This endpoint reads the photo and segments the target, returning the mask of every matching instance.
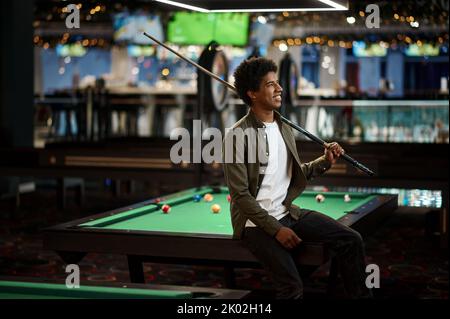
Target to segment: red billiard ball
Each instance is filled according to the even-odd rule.
[[[228,196],[226,197],[228,202],[231,202],[231,196],[230,195],[226,195]]]
[[[153,201],[157,204],[161,202],[161,199],[159,198],[157,198]]]
[[[170,212],[171,208],[172,207],[166,204],[164,204],[161,208],[163,212],[164,213],[166,214]]]

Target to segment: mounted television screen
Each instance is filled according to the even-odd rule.
[[[187,45],[205,45],[214,40],[223,45],[229,45],[242,46],[246,45],[248,40],[249,20],[249,15],[246,13],[202,13],[176,12],[168,25],[167,34],[168,41],[174,44]]]
[[[266,47],[270,45],[273,38],[273,36],[275,28],[274,24],[268,23],[263,24],[259,22],[255,22],[251,25],[250,42],[251,44],[255,46],[262,47]]]
[[[143,35],[144,31],[161,41],[164,41],[163,28],[159,16],[143,14],[139,14],[131,15],[125,12],[114,15],[114,20],[113,24],[114,32],[114,40],[117,42],[124,42],[136,44],[152,44],[152,41]]]
[[[115,41],[129,41],[133,38],[136,29],[135,24],[133,17],[126,12],[114,15],[113,22],[113,26],[114,32],[113,36]]]
[[[246,45],[248,40],[249,24],[250,20],[248,14],[244,13],[224,13],[220,14],[215,14],[216,18],[216,25],[215,32],[213,40],[217,41],[219,44],[230,45],[242,46]]]
[[[133,43],[140,44],[155,44],[152,40],[142,34],[144,31],[158,40],[164,42],[164,36],[162,24],[160,20],[159,16],[139,15],[134,16],[136,32],[134,33]]]

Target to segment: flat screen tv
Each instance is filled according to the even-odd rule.
[[[164,35],[162,25],[159,16],[154,15],[142,14],[137,13],[132,15],[126,12],[115,15],[113,24],[114,32],[114,40],[117,42],[123,42],[135,44],[152,44],[152,41],[142,34],[144,31],[161,41],[164,41]]]
[[[248,13],[204,13],[176,12],[169,23],[167,30],[167,41],[174,44],[185,45],[205,45],[214,40],[223,45],[245,46],[248,41],[249,26],[250,18]]]

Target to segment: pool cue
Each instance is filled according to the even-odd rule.
[[[153,41],[171,52],[176,55],[183,60],[189,63],[202,71],[216,80],[220,82],[235,92],[237,92],[236,88],[231,84],[205,68],[174,50],[145,32],[142,33]],[[280,115],[282,121],[288,125],[306,136],[310,139],[319,144],[325,148],[328,148],[327,143],[318,137],[304,129],[298,125],[285,118],[284,116]],[[370,176],[374,176],[376,174],[371,170],[348,155],[344,153],[339,156],[344,159],[358,169],[364,172]]]

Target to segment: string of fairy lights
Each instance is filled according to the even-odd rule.
[[[35,46],[41,47],[45,49],[53,48],[59,45],[69,44],[67,43],[79,45],[85,47],[90,47],[109,48],[114,44],[111,39],[99,38],[85,38],[85,37],[81,40],[70,40],[70,36],[68,32],[64,33],[60,39],[52,37],[53,38],[47,38],[35,35],[33,39]]]
[[[352,48],[355,41],[363,41],[367,44],[377,44],[384,48],[396,49],[400,47],[405,47],[412,44],[415,44],[420,47],[426,44],[430,44],[434,46],[439,45],[448,45],[448,39],[449,41],[448,33],[444,33],[442,34],[425,38],[423,36],[411,34],[398,34],[394,37],[389,39],[384,38],[377,41],[375,41],[362,37],[350,35],[339,35],[335,37],[331,37],[326,35],[314,36],[308,36],[300,38],[282,38],[274,39],[272,43],[274,46],[280,48],[281,51],[286,51],[290,46],[311,45],[315,45],[333,47],[339,47],[348,49]]]

